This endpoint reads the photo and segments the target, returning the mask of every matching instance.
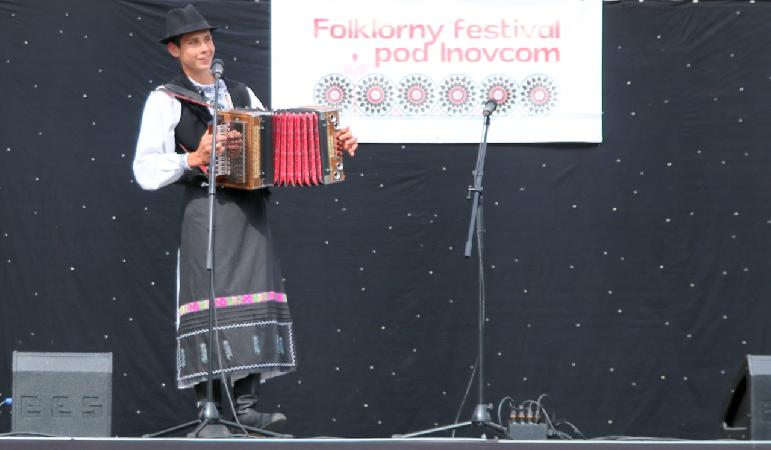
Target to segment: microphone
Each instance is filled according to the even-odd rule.
[[[224,69],[223,61],[220,59],[215,59],[212,61],[211,72],[214,76],[214,77],[218,79],[221,78],[223,73]]]
[[[491,115],[496,109],[498,105],[498,103],[493,99],[489,99],[484,103],[483,110],[483,116],[487,117]]]

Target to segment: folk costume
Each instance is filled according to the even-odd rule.
[[[215,303],[217,315],[215,349],[208,350],[209,274],[206,268],[209,211],[208,178],[199,167],[189,168],[186,153],[196,150],[212,119],[211,107],[214,97],[214,85],[199,84],[183,73],[150,93],[144,108],[133,167],[136,180],[143,189],[155,190],[174,183],[184,184],[184,197],[181,221],[178,260],[177,325],[177,383],[179,388],[200,387],[208,376],[208,357],[214,357],[214,376],[234,382],[238,404],[249,406],[259,381],[294,370],[296,363],[292,324],[277,255],[273,247],[267,215],[269,193],[267,189],[252,191],[217,188],[215,212]],[[183,9],[172,10],[167,17],[167,35],[160,42],[166,42],[185,33],[213,29],[193,7],[189,5]],[[220,107],[247,107],[263,109],[262,104],[244,83],[222,78],[218,84]]]

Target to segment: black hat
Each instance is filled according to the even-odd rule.
[[[180,9],[173,9],[169,11],[166,17],[166,36],[159,41],[162,43],[167,43],[175,37],[181,35],[192,32],[204,30],[213,30],[217,27],[212,27],[191,3],[185,7]]]

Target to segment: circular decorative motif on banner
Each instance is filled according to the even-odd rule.
[[[353,86],[350,80],[342,74],[329,74],[317,82],[314,91],[314,99],[317,104],[327,105],[334,108],[344,111],[350,109],[353,101]]]
[[[481,84],[481,93],[485,100],[492,99],[496,101],[498,105],[493,114],[500,115],[504,115],[508,114],[516,108],[518,103],[518,98],[520,95],[518,91],[519,87],[516,81],[507,75],[499,74],[488,76]]]
[[[532,115],[547,115],[553,110],[557,103],[558,99],[558,93],[557,86],[551,78],[545,75],[532,75],[523,81],[521,87],[521,102],[524,108]]]
[[[392,81],[383,75],[373,74],[364,78],[358,83],[356,91],[356,102],[359,110],[368,115],[385,115],[393,109],[395,93]]]
[[[434,82],[426,76],[421,74],[411,74],[403,78],[399,83],[397,91],[398,107],[407,114],[415,115],[429,113],[434,106],[436,99],[436,87]]]
[[[456,74],[450,76],[443,80],[440,86],[440,104],[442,109],[447,113],[451,115],[462,115],[467,114],[478,104],[478,88],[476,84],[470,77],[460,74]]]

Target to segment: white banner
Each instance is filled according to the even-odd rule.
[[[314,104],[330,105],[340,109],[344,123],[351,126],[361,142],[404,143],[479,143],[482,129],[482,104],[490,98],[498,103],[490,121],[489,142],[602,142],[601,81],[602,0],[392,0],[375,2],[367,0],[271,0],[272,109]]]

